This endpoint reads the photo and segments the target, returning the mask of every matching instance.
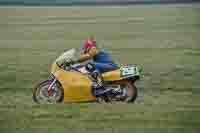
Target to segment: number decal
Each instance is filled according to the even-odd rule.
[[[122,67],[121,70],[121,76],[124,77],[135,75],[139,75],[139,72],[137,67],[135,66],[130,66],[132,67],[128,66],[130,67]]]
[[[122,68],[122,76],[125,76],[134,74],[134,70],[131,66],[131,68]]]

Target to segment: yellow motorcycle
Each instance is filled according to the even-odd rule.
[[[78,51],[75,49],[70,49],[57,58],[52,65],[51,70],[51,78],[42,82],[35,87],[33,91],[33,100],[37,103],[55,103],[64,102],[66,103],[83,102],[134,102],[137,96],[137,89],[134,83],[140,78],[140,74],[138,66],[134,65],[121,65],[117,70],[106,72],[102,74],[103,82],[103,89],[94,89],[92,86],[94,80],[91,75],[87,70],[85,64],[71,64],[69,61],[75,58]]]

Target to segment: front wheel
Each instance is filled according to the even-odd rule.
[[[39,103],[45,103],[43,104],[50,103],[58,103],[63,101],[64,97],[64,92],[62,86],[57,82],[56,81],[54,85],[53,85],[51,90],[51,94],[48,93],[48,89],[49,85],[54,81],[52,80],[47,80],[43,82],[36,86],[36,88],[34,88],[33,93],[33,98],[34,102]]]

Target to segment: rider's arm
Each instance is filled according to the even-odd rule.
[[[96,48],[94,47],[90,49],[87,53],[83,54],[80,55],[78,62],[82,62],[93,58],[98,52]]]

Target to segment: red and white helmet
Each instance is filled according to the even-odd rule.
[[[86,52],[90,49],[94,47],[96,48],[96,40],[92,37],[91,37],[87,39],[84,44],[83,47],[84,52]]]

